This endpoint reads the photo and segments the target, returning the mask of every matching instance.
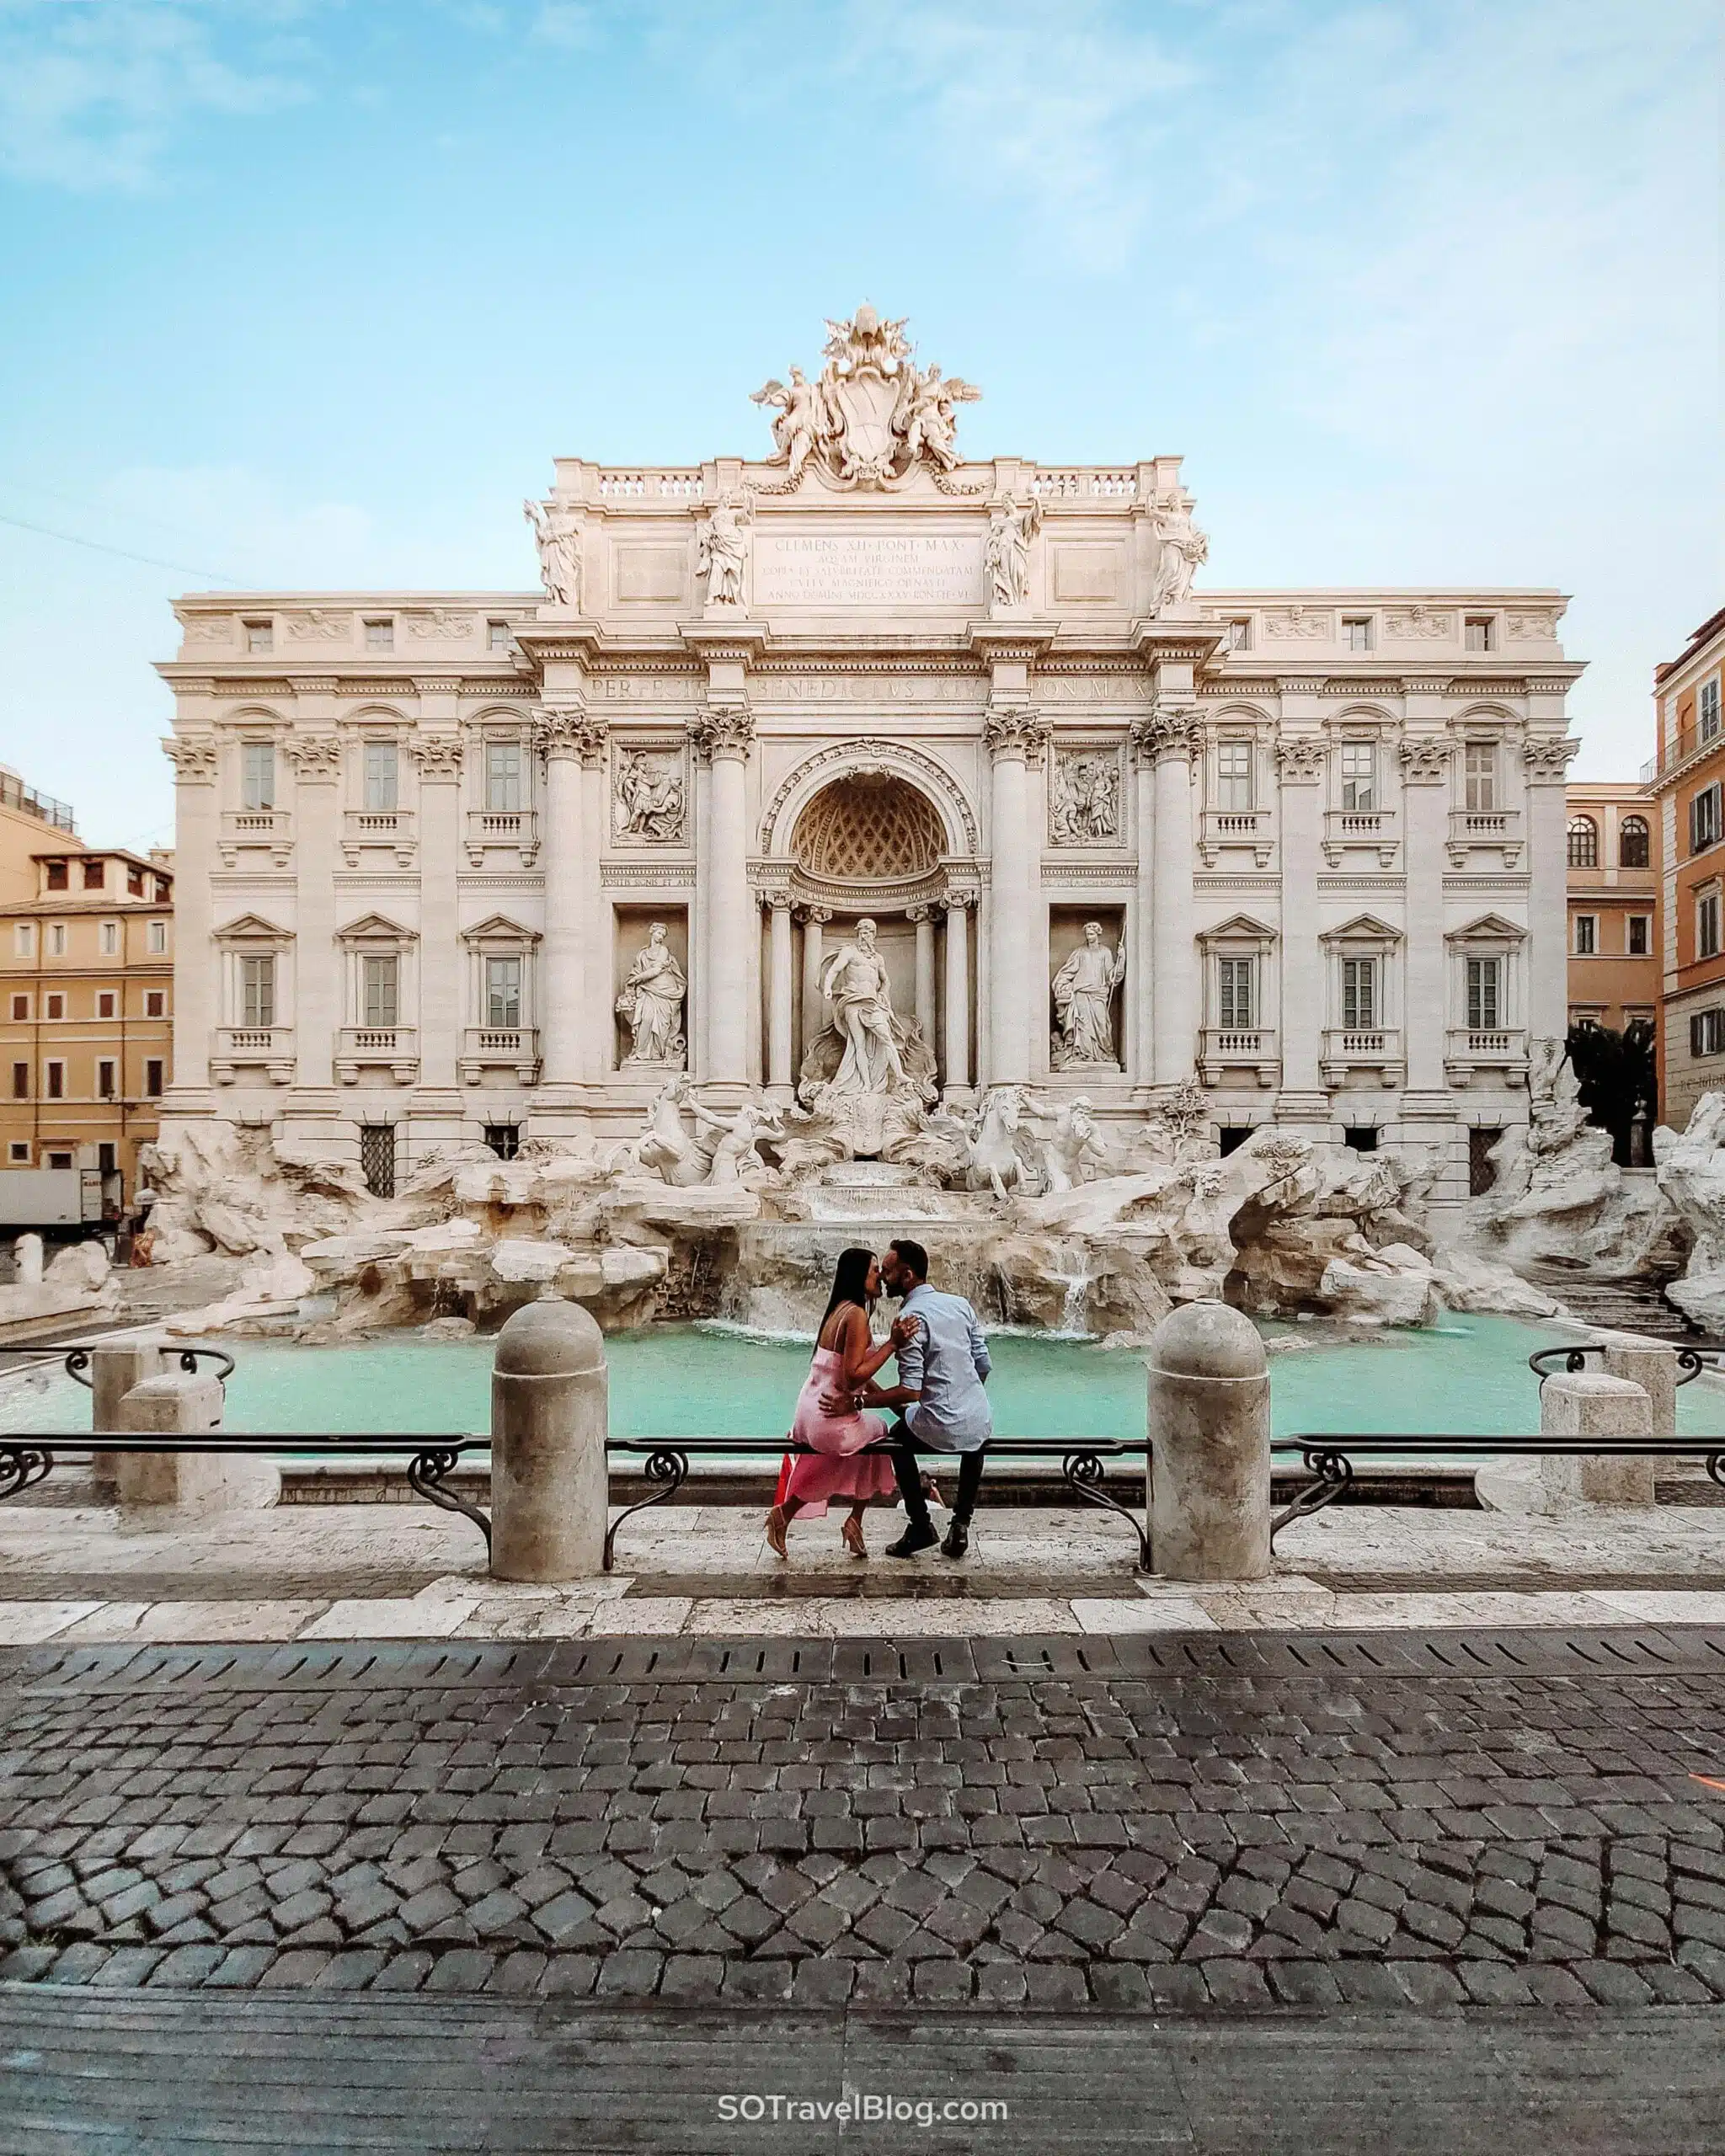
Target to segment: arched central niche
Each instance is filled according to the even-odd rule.
[[[823,883],[900,883],[930,874],[937,868],[946,846],[941,817],[927,798],[905,780],[888,772],[853,773],[831,782],[812,798],[799,815],[792,837],[791,853],[806,875]]]

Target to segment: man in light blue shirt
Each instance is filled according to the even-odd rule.
[[[984,1386],[991,1370],[991,1358],[976,1315],[967,1299],[933,1289],[927,1282],[928,1258],[921,1245],[908,1240],[895,1240],[880,1263],[885,1291],[901,1299],[904,1315],[918,1321],[915,1335],[897,1350],[898,1384],[887,1389],[871,1384],[861,1397],[863,1406],[900,1408],[901,1419],[893,1428],[895,1470],[908,1519],[906,1532],[886,1550],[895,1557],[911,1557],[939,1540],[930,1520],[917,1455],[920,1450],[959,1454],[957,1493],[943,1554],[954,1559],[964,1556],[993,1418]]]

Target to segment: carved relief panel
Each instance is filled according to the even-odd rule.
[[[1048,788],[1048,841],[1053,847],[1116,846],[1121,842],[1124,776],[1121,747],[1117,744],[1079,744],[1054,749]]]
[[[683,741],[664,739],[613,739],[611,744],[611,831],[613,842],[621,846],[683,846],[689,844],[687,751]]]

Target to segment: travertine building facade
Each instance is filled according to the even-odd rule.
[[[1439,1198],[1466,1193],[1471,1144],[1525,1116],[1528,1039],[1564,1027],[1566,661],[1554,590],[1216,590],[1195,583],[1207,550],[1172,456],[1103,469],[962,461],[954,431],[969,385],[917,365],[898,326],[864,311],[834,330],[819,377],[767,384],[775,453],[685,469],[611,469],[560,459],[548,501],[531,504],[544,592],[194,595],[179,605],[184,642],[163,671],[175,691],[179,929],[174,1118],[243,1118],[388,1176],[392,1165],[454,1140],[632,1131],[677,1066],[720,1107],[759,1088],[788,1107],[809,1095],[816,1040],[848,1040],[847,1066],[890,1088],[895,1064],[957,1107],[1001,1083],[1087,1095],[1105,1124],[1134,1118],[1195,1075],[1225,1133],[1273,1118],[1317,1135],[1375,1133],[1438,1150]],[[889,983],[896,1056],[870,1014],[877,958]]]

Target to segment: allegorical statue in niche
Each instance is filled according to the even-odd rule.
[[[991,506],[984,552],[984,565],[992,609],[1019,609],[1028,604],[1029,593],[1029,546],[1041,524],[1040,504],[1033,499],[1021,509],[1012,496]]]
[[[1087,1065],[1116,1065],[1112,1001],[1126,975],[1126,951],[1124,933],[1118,951],[1111,951],[1103,941],[1101,924],[1093,921],[1084,924],[1084,942],[1071,953],[1053,977],[1052,991],[1057,1023],[1051,1042],[1051,1061],[1057,1070]]]
[[[644,752],[623,751],[614,781],[619,835],[663,843],[675,842],[683,836],[685,819],[685,791],[675,760],[654,760]]]
[[[538,548],[542,582],[548,597],[554,605],[578,611],[579,607],[579,552],[574,522],[568,512],[529,499],[523,503],[524,515],[532,526]]]
[[[648,942],[637,954],[614,1006],[631,1031],[631,1046],[622,1067],[644,1064],[661,1065],[682,1062],[686,1044],[680,1022],[687,987],[684,970],[668,946],[665,925],[656,921],[650,926]]]
[[[1197,568],[1208,559],[1209,537],[1191,522],[1192,498],[1177,488],[1158,508],[1155,520],[1161,542],[1153,612],[1158,615],[1170,609],[1184,606],[1188,599]]]
[[[855,939],[843,943],[824,969],[821,991],[833,1008],[832,1027],[844,1045],[843,1057],[830,1084],[835,1092],[885,1092],[908,1083],[900,1054],[886,968],[876,947],[876,923],[866,917],[857,923]]]
[[[699,536],[697,572],[707,579],[706,606],[740,607],[745,604],[744,581],[751,540],[747,514],[734,500],[728,499],[716,504]]]
[[[1085,844],[1115,839],[1119,835],[1119,762],[1112,753],[1064,755],[1058,760],[1051,808],[1052,832],[1057,844]]]

